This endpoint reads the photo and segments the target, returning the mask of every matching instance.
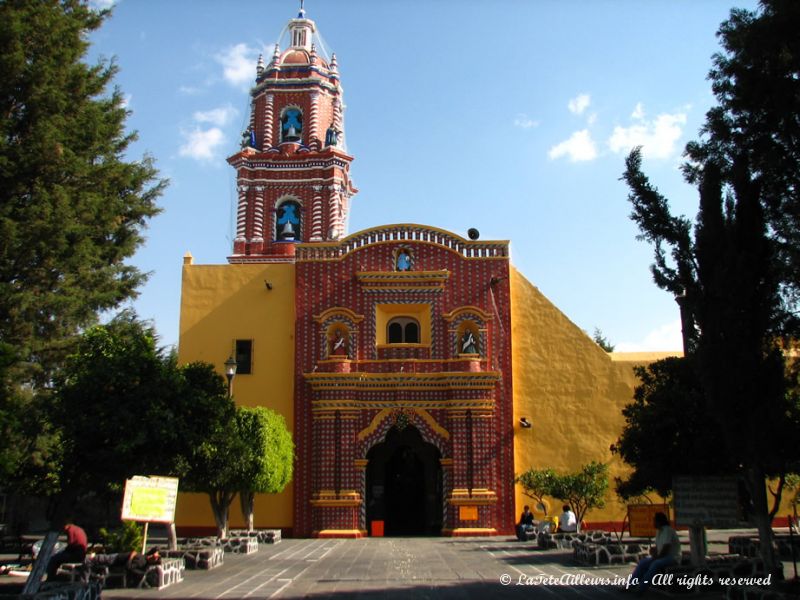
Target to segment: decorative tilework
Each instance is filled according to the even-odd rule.
[[[418,428],[424,440],[438,447],[442,457],[444,533],[468,527],[476,531],[513,532],[513,439],[509,293],[507,244],[503,242],[471,242],[434,228],[415,226],[389,226],[358,233],[337,242],[297,245],[296,279],[295,432],[297,451],[295,498],[295,532],[299,535],[329,535],[323,532],[362,530],[366,528],[365,481],[367,453],[399,422]],[[430,344],[378,348],[376,341],[376,304],[427,304],[430,308]],[[353,351],[347,372],[333,371],[328,364],[325,331],[339,322],[350,330]],[[455,335],[467,320],[479,329],[481,357],[473,360],[458,359]],[[413,254],[413,270],[399,274],[393,270],[396,249],[402,246]],[[424,277],[424,273],[448,273],[429,289],[403,284],[403,277]],[[463,524],[453,502],[477,507],[478,520]],[[381,281],[391,282],[381,290]],[[348,489],[355,495],[341,495]]]

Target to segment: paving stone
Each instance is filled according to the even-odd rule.
[[[167,598],[178,599],[291,599],[304,598],[342,600],[361,600],[384,599],[395,600],[536,599],[540,598],[611,599],[624,597],[619,586],[597,583],[595,579],[621,580],[631,572],[632,564],[588,566],[575,562],[570,549],[541,550],[531,543],[517,542],[511,538],[371,538],[356,540],[285,539],[279,544],[260,547],[259,552],[249,555],[229,554],[222,565],[211,571],[185,571],[183,582],[162,590],[105,590],[102,598],[115,599]],[[693,595],[693,599],[719,597],[712,594]]]

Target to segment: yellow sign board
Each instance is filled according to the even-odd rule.
[[[167,477],[154,477],[136,476],[126,481],[122,510],[122,520],[145,522],[173,523],[178,489],[178,479]]]
[[[459,519],[462,521],[478,521],[478,506],[459,506]]]
[[[654,515],[658,512],[662,512],[669,517],[669,506],[665,504],[642,504],[638,505],[628,505],[628,514],[630,535],[634,537],[655,537],[656,531],[653,521]]]

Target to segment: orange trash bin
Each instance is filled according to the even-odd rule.
[[[371,523],[371,537],[384,537],[384,520],[372,520]]]

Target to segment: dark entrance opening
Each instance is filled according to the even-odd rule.
[[[384,534],[390,536],[441,535],[443,516],[441,454],[434,445],[424,441],[418,429],[409,424],[401,429],[394,427],[387,433],[385,441],[374,446],[366,455],[369,461],[366,473],[367,524],[369,529],[373,520],[384,521]]]

